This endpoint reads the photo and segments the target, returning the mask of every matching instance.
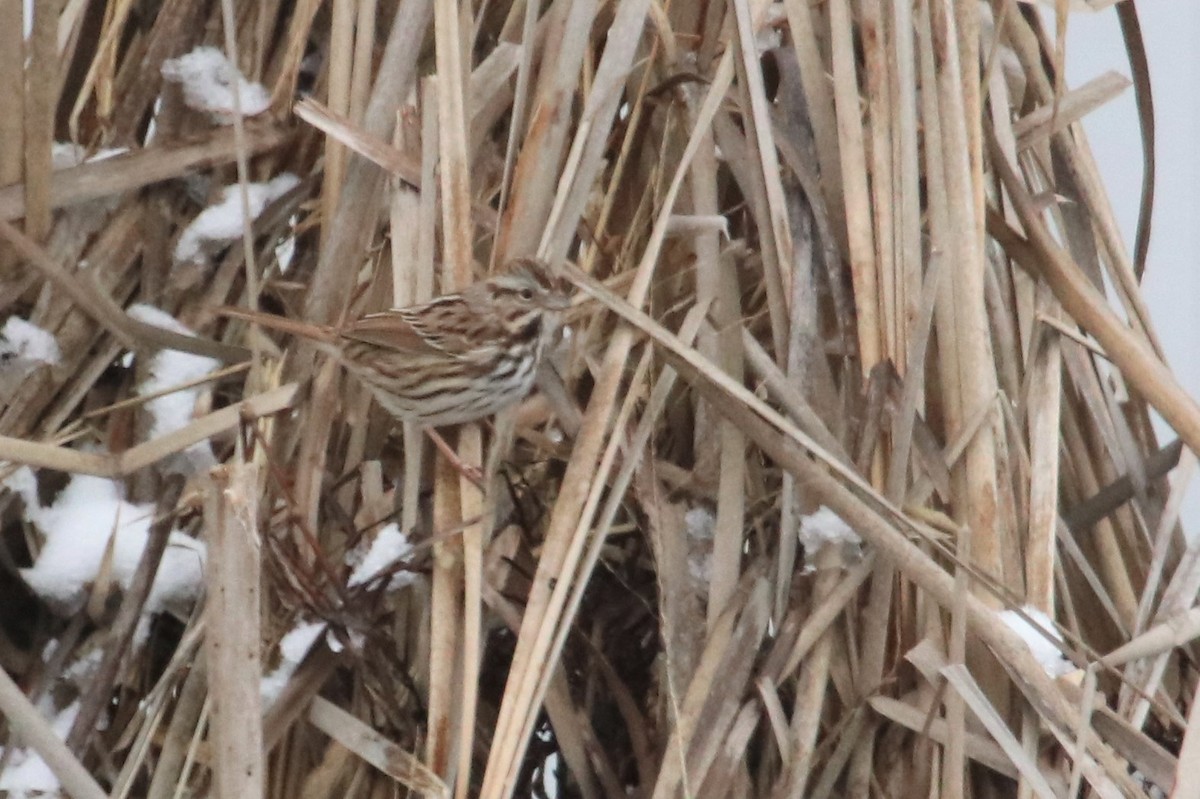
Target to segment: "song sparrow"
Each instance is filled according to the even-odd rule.
[[[537,368],[569,305],[566,282],[559,279],[544,262],[523,257],[508,264],[504,270],[457,293],[440,296],[427,303],[369,314],[338,328],[300,322],[284,317],[232,308],[220,308],[221,313],[313,340],[367,386],[385,409],[398,418],[434,427],[478,420],[520,402],[533,388]]]

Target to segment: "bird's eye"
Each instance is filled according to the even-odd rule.
[[[524,288],[519,291],[519,297],[524,301],[530,301],[534,298],[534,293],[532,289],[528,288]]]

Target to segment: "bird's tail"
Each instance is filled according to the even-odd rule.
[[[337,338],[337,334],[332,327],[304,322],[273,314],[228,306],[221,306],[214,309],[220,315],[250,322],[264,327],[326,344],[333,343]]]

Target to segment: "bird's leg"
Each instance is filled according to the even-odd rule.
[[[455,451],[433,427],[424,427],[423,430],[435,446],[453,467],[461,474],[481,489],[483,488],[483,475],[480,467],[466,463],[459,457]]]

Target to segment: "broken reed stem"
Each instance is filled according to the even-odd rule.
[[[205,498],[208,550],[206,574],[208,605],[208,628],[205,642],[212,713],[210,725],[211,764],[218,799],[260,799],[264,796],[265,778],[261,692],[260,545],[258,521],[258,465],[253,463],[236,463],[217,467],[210,473]]]

